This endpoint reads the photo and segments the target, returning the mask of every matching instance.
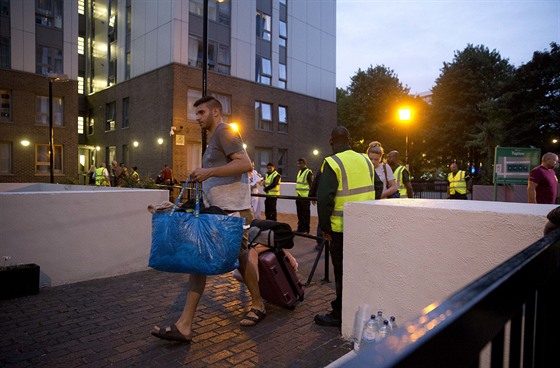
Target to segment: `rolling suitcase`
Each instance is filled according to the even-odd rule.
[[[304,292],[303,287],[295,271],[291,266],[287,257],[281,249],[273,249],[260,253],[258,258],[259,266],[259,287],[261,295],[264,299],[273,304],[289,309],[293,309],[299,301],[303,301],[304,297]]]

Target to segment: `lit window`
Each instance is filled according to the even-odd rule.
[[[78,134],[84,134],[84,117],[80,116],[78,116]]]
[[[85,0],[78,0],[78,14],[83,15],[85,14]]]
[[[84,37],[78,37],[78,54],[83,55],[84,55],[85,47],[85,41]]]
[[[267,103],[256,101],[255,104],[255,123],[256,129],[261,130],[272,131],[272,105]]]
[[[36,125],[49,125],[49,98],[44,96],[36,96]],[[53,126],[64,126],[64,112],[63,99],[59,97],[53,97],[52,99],[53,107],[52,105],[53,119]]]
[[[84,77],[82,77],[78,76],[78,94],[84,94]]]
[[[46,175],[50,174],[50,167],[49,144],[36,144],[35,147],[35,174]],[[53,172],[56,174],[63,174],[63,145],[53,145],[54,151],[53,161],[54,165]]]
[[[225,25],[229,25],[231,18],[231,10],[230,5],[228,1],[224,1],[208,0],[208,19]],[[198,16],[203,17],[204,8],[203,4],[203,0],[189,0],[189,12]]]

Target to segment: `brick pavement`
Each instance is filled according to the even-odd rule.
[[[321,327],[313,324],[313,315],[325,312],[334,294],[334,284],[320,281],[325,276],[322,259],[309,286],[305,286],[305,298],[293,311],[267,304],[267,318],[255,327],[241,329],[239,322],[245,313],[249,297],[246,287],[227,275],[210,277],[195,319],[194,337],[191,345],[162,341],[148,334],[153,325],[174,322],[182,310],[187,276],[149,270],[113,277],[42,289],[38,295],[0,301],[0,366],[19,367],[183,367],[323,367],[350,351],[350,343],[341,338],[338,329]],[[313,240],[296,236],[296,245],[292,250],[300,265],[299,275],[305,283],[316,255]],[[294,228],[295,215],[279,215],[279,221],[289,222]]]

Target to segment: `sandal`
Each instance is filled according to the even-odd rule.
[[[254,308],[249,311],[245,317],[245,318],[240,321],[240,325],[244,327],[250,327],[254,326],[264,319],[266,317],[266,313],[257,309]]]
[[[168,326],[163,329],[158,326],[154,326],[154,328],[151,332],[152,335],[164,340],[181,342],[190,343],[192,339],[191,335],[187,336],[182,334],[178,329],[175,324]]]

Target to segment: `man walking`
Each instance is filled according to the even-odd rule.
[[[310,188],[313,182],[313,173],[307,166],[306,160],[303,158],[299,158],[297,162],[299,170],[297,175],[295,188],[297,197],[302,197],[307,198],[309,195]],[[297,232],[306,233],[307,235],[310,231],[310,201],[306,199],[296,199],[296,206],[298,221]]]
[[[240,134],[222,121],[222,104],[212,96],[207,96],[197,100],[194,104],[197,120],[202,128],[207,130],[209,138],[209,143],[202,160],[202,168],[195,169],[191,174],[192,179],[203,183],[203,190],[206,195],[207,205],[217,206],[229,213],[238,212],[245,220],[245,224],[250,224],[253,217],[251,207],[251,197],[248,179],[248,172],[251,168],[251,161],[243,147],[243,143]],[[184,342],[188,342],[192,340],[194,316],[206,284],[207,275],[191,274],[188,282],[186,299],[183,310],[178,320],[172,325],[163,328],[156,325],[151,334],[162,339]],[[253,265],[248,261],[248,230],[244,230],[243,239],[238,257],[239,263],[238,269],[243,277],[251,296],[252,308],[240,322],[241,326],[254,326],[266,317],[265,307],[260,294],[257,278],[257,272]]]
[[[96,186],[111,186],[111,184],[109,174],[105,163],[101,163],[100,167],[96,169],[94,176]]]
[[[267,172],[263,189],[266,195],[265,202],[265,216],[266,220],[270,220],[277,221],[277,197],[280,193],[281,176],[275,169],[274,164],[269,162],[267,165]]]
[[[413,190],[412,185],[410,179],[410,173],[406,167],[400,164],[400,153],[394,149],[393,151],[389,152],[387,156],[387,163],[391,168],[396,181],[398,186],[398,190],[400,194],[400,198],[413,198]]]
[[[350,138],[348,130],[342,126],[337,126],[331,131],[330,144],[334,154],[324,159],[321,169],[321,178],[318,184],[317,204],[318,216],[323,238],[331,243],[329,247],[335,279],[336,298],[331,303],[332,311],[324,315],[316,315],[314,320],[318,325],[341,327],[343,267],[343,211],[345,203],[351,201],[362,201],[375,199],[374,186],[374,166],[367,155],[355,152],[350,147]]]
[[[530,171],[527,190],[528,196],[528,203],[551,204],[555,204],[557,195],[558,179],[555,173],[554,169],[558,162],[558,156],[552,152],[548,152],[543,155],[541,160],[541,164]]]

